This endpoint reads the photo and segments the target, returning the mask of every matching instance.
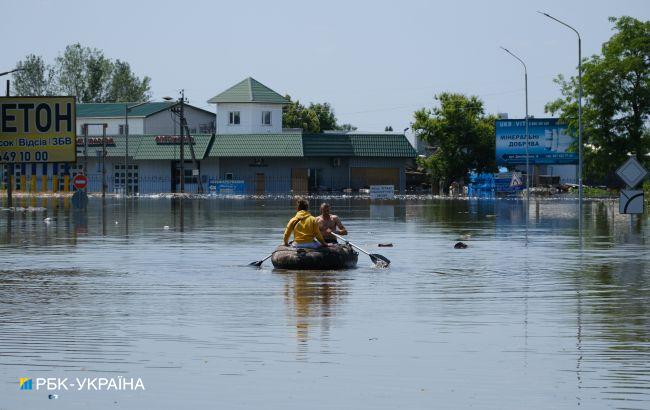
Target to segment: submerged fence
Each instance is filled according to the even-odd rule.
[[[368,181],[361,178],[322,177],[317,180],[298,178],[271,176],[255,176],[229,180],[221,179],[216,176],[202,175],[200,182],[203,193],[208,194],[228,193],[249,195],[262,194],[278,194],[293,193],[297,194],[357,192],[361,189],[369,188]],[[127,193],[131,195],[150,194],[181,192],[180,180],[169,176],[138,176],[131,174],[125,178],[123,174],[117,173],[107,173],[103,180],[101,174],[87,174],[88,182],[86,189],[89,193],[102,193],[102,180],[105,185],[105,193],[110,194],[122,194]],[[74,174],[50,176],[26,175],[11,178],[14,192],[28,194],[67,192],[74,192],[73,181]],[[199,193],[200,189],[196,177],[186,175],[183,192],[188,193]],[[7,186],[7,176],[3,176],[0,180],[0,190],[5,191]],[[394,181],[380,181],[379,184],[394,185]],[[395,186],[396,191],[400,190],[400,186]]]

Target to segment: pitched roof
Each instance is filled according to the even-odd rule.
[[[252,102],[278,104],[288,104],[289,101],[279,94],[251,77],[248,77],[242,81],[208,100],[208,103],[245,103]]]
[[[303,147],[305,156],[354,156],[354,148],[348,135],[344,134],[328,134],[307,134],[303,135]]]
[[[77,118],[91,117],[92,118],[120,118],[125,116],[125,105],[135,105],[140,103],[79,103],[76,107]],[[132,108],[129,113],[129,117],[147,117],[159,112],[166,110],[177,103],[174,101],[164,102],[148,102],[142,105]],[[211,112],[185,103],[185,107],[190,107],[213,114],[215,114]]]
[[[308,134],[304,135],[284,133],[282,134],[231,134],[214,136],[205,134],[193,135],[195,156],[199,160],[209,157],[277,157],[293,158],[301,157],[393,157],[414,158],[417,154],[403,134]],[[169,136],[149,135],[130,135],[129,140],[129,156],[136,160],[177,160],[180,154],[180,146],[177,141],[168,141]],[[109,136],[112,143],[107,146],[107,157],[123,157],[125,153],[125,136]],[[88,157],[96,157],[101,150],[101,145],[97,145],[98,137],[88,137],[95,140],[94,145],[88,145]],[[184,156],[187,161],[191,159],[189,144],[185,143]],[[83,147],[78,145],[79,156],[83,157]],[[156,142],[156,138],[163,139]]]
[[[215,157],[303,157],[303,147],[301,134],[286,134],[238,134],[216,135],[212,147],[208,156]]]
[[[383,157],[405,157],[412,158],[417,156],[416,152],[403,134],[388,134],[384,133],[370,134],[342,133],[340,134],[332,133],[325,133],[321,134],[309,134],[303,136],[304,156],[338,156]]]
[[[159,143],[155,140],[160,135],[129,135],[129,156],[136,160],[174,160],[179,159],[180,153],[180,144],[176,143]],[[196,159],[200,160],[204,158],[212,136],[208,134],[201,134],[197,135],[192,135],[194,142],[193,148],[194,148]],[[124,157],[126,149],[125,138],[122,136],[111,136],[112,144],[107,146],[107,157]],[[101,145],[92,145],[87,148],[89,158],[97,156],[102,149]],[[187,161],[192,159],[189,144],[186,143],[184,149],[184,157]],[[83,145],[78,145],[77,147],[80,157],[83,157]],[[89,137],[89,138],[101,140],[101,137]],[[76,140],[81,141],[82,137]]]
[[[356,134],[352,133],[348,135],[351,141],[354,151],[354,156],[371,157],[406,157],[413,158],[417,156],[417,153],[404,134]]]

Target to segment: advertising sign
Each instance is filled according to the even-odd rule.
[[[567,134],[567,126],[552,118],[544,119],[531,118],[528,122],[528,147],[530,164],[578,164],[578,154],[573,152],[567,152],[574,139],[573,137]],[[524,119],[510,119],[506,120],[496,120],[495,126],[496,134],[496,159],[498,165],[517,165],[526,163],[526,136]]]
[[[76,162],[76,126],[75,97],[0,97],[0,163],[23,163]]]
[[[209,190],[211,194],[218,195],[245,195],[245,184],[243,180],[209,180]]]

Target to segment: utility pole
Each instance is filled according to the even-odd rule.
[[[14,163],[8,163],[7,166],[7,207],[11,209],[13,200],[12,202],[13,181],[12,181],[14,173]],[[7,79],[6,84],[6,96],[9,97],[10,95],[10,80]]]
[[[183,128],[184,120],[184,88],[181,92],[180,105],[179,109],[180,113],[180,125],[181,123],[180,130],[180,193],[184,193],[184,126]]]
[[[106,182],[106,158],[107,154],[106,147],[106,132],[107,124],[103,124],[102,139],[102,198],[105,198],[107,185]]]

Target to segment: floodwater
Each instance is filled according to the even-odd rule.
[[[616,202],[585,202],[582,236],[578,234],[576,202],[550,200],[531,202],[527,224],[523,201],[497,201],[413,199],[382,203],[353,198],[330,200],[351,233],[350,240],[392,260],[389,269],[376,269],[363,253],[355,270],[322,272],[275,271],[267,260],[260,270],[246,265],[269,254],[281,240],[283,226],[292,214],[290,199],[140,199],[91,199],[87,214],[79,213],[63,200],[21,204],[45,207],[16,212],[0,211],[0,409],[203,408],[244,409],[380,409],[479,408],[483,409],[650,408],[650,217],[633,220],[618,213]],[[141,379],[145,390],[48,390],[36,388],[36,378],[118,378]],[[33,378],[33,390],[18,390],[21,377]],[[452,248],[459,239],[470,246],[466,249]],[[393,247],[377,247],[377,243],[393,243]]]

